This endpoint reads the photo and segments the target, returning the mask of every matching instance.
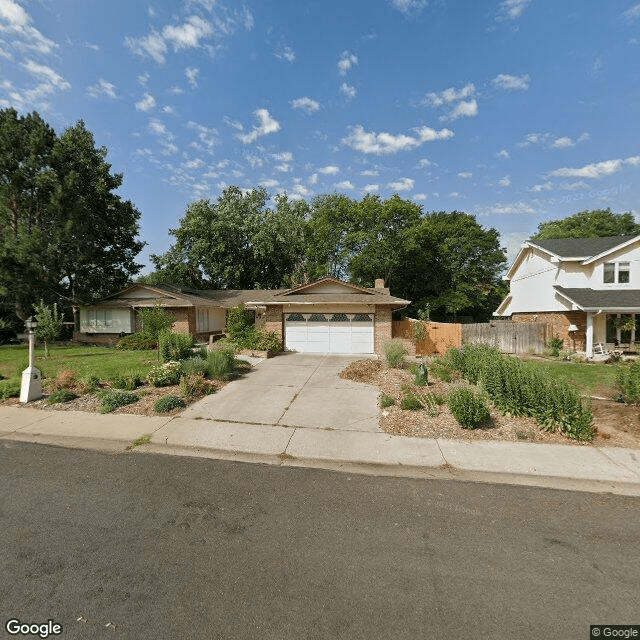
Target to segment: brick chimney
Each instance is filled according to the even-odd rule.
[[[384,283],[384,279],[380,278],[379,278],[375,280],[375,285],[374,285],[376,289],[383,289],[385,288]]]

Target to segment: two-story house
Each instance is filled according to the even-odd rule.
[[[610,237],[531,240],[524,243],[514,262],[503,278],[510,282],[510,291],[493,315],[510,317],[513,322],[543,322],[549,324],[551,336],[563,338],[564,348],[585,352],[588,358],[593,355],[593,344],[621,341],[620,329],[616,327],[616,318],[640,315],[640,236],[616,236]],[[628,338],[632,343],[635,339],[635,329]]]

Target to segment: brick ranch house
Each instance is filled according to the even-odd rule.
[[[137,309],[159,305],[175,316],[174,331],[193,334],[198,340],[208,340],[210,336],[220,336],[224,331],[227,310],[243,303],[247,309],[255,312],[255,325],[274,332],[280,337],[285,349],[305,352],[324,353],[359,354],[383,353],[383,344],[392,339],[392,311],[408,306],[409,301],[393,297],[380,278],[372,288],[362,287],[330,277],[325,277],[311,283],[286,289],[274,290],[197,290],[168,285],[133,285],[94,304],[80,308],[80,330],[74,333],[74,339],[83,342],[113,344],[119,336],[140,330]]]
[[[510,282],[510,291],[493,315],[505,317],[519,323],[542,322],[548,324],[550,336],[562,338],[564,348],[583,352],[589,357],[593,356],[594,344],[601,343],[612,347],[623,342],[633,343],[636,338],[636,328],[624,333],[616,325],[618,319],[629,316],[635,319],[640,310],[640,236],[615,236],[611,237],[531,240],[524,243],[504,279]]]

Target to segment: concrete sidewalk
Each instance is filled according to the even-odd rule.
[[[21,441],[122,452],[143,434],[151,436],[150,444],[134,447],[131,451],[204,457],[287,466],[300,466],[379,475],[453,479],[526,485],[595,492],[609,492],[624,495],[640,495],[640,450],[618,448],[491,441],[442,440],[394,436],[384,433],[262,425],[178,417],[150,417],[122,414],[100,415],[74,411],[44,411],[26,408],[2,407],[0,411],[0,437],[4,442]]]

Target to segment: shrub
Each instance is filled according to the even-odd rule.
[[[390,367],[401,367],[407,352],[406,348],[402,342],[398,340],[394,340],[387,342],[384,346],[384,351],[387,362]]]
[[[47,402],[49,404],[63,403],[71,401],[78,397],[75,393],[68,389],[60,389],[55,391],[48,397]]]
[[[63,316],[59,313],[56,302],[49,308],[41,299],[40,304],[35,305],[36,317],[38,324],[36,331],[36,338],[44,340],[45,357],[49,358],[49,343],[53,342],[60,335],[63,325]]]
[[[426,386],[428,383],[428,370],[426,364],[422,363],[418,367],[415,373],[415,382],[416,386]]]
[[[242,303],[237,307],[227,310],[226,333],[234,340],[240,337],[245,333],[247,329],[252,328],[254,322],[253,315],[245,309],[244,305]],[[244,348],[255,348],[253,347],[241,347]]]
[[[102,395],[102,399],[100,411],[103,414],[111,412],[118,408],[132,403],[138,401],[138,396],[134,393],[123,391],[105,391]]]
[[[459,387],[450,394],[448,401],[449,408],[456,419],[463,428],[470,429],[475,429],[488,420],[490,416],[489,411],[486,405],[484,398],[475,394],[471,389],[464,387]]]
[[[180,392],[182,397],[197,396],[203,394],[207,386],[202,373],[193,373],[191,374],[181,376],[180,381]]]
[[[548,348],[550,349],[553,356],[557,357],[564,344],[563,339],[559,338],[551,338],[547,343]]]
[[[161,362],[178,361],[188,358],[192,355],[193,337],[188,334],[180,334],[167,330],[159,332],[158,339],[158,346],[159,358]]]
[[[0,399],[5,399],[13,397],[17,397],[20,395],[21,387],[21,379],[16,379],[0,380]]]
[[[137,332],[119,339],[116,343],[116,348],[123,350],[149,350],[156,349],[158,345],[157,339],[141,332]]]
[[[431,360],[430,367],[431,374],[440,380],[447,382],[451,382],[453,378],[452,371],[449,365],[448,361],[441,357],[436,357]]]
[[[180,371],[182,375],[201,374],[205,374],[207,370],[207,366],[206,353],[205,357],[195,356],[185,359],[180,362]]]
[[[234,356],[233,352],[225,349],[216,349],[209,352],[207,359],[207,366],[206,373],[209,378],[225,379],[229,377],[233,370]]]
[[[127,375],[119,374],[114,375],[108,380],[111,384],[112,388],[132,391],[142,384],[142,376],[137,373]]]
[[[80,394],[85,394],[94,393],[100,384],[100,380],[98,376],[94,374],[89,375],[84,377],[77,382],[76,387]]]
[[[177,384],[180,376],[180,370],[181,366],[179,362],[166,362],[166,363],[152,367],[150,371],[147,375],[147,379],[148,383],[155,387],[162,387]]]
[[[425,324],[422,322],[415,322],[413,325],[413,335],[416,340],[424,340],[427,334]]]
[[[184,401],[180,398],[176,396],[172,395],[165,395],[160,398],[155,402],[154,406],[154,410],[159,413],[166,413],[171,411],[177,408],[181,408],[185,407]]]
[[[265,332],[264,330],[253,327],[249,327],[241,334],[234,338],[234,342],[238,349],[253,349],[261,351],[273,351],[277,352],[281,350],[281,342],[279,336],[274,332]]]
[[[386,408],[395,405],[395,398],[389,395],[385,394],[384,393],[381,397],[380,402],[382,408]]]
[[[640,404],[640,361],[636,360],[628,367],[621,366],[616,369],[616,383],[624,401],[629,404]]]
[[[67,389],[73,387],[77,384],[76,375],[75,371],[69,370],[61,370],[51,384],[52,391],[53,390]]]
[[[423,408],[423,403],[413,394],[406,394],[402,399],[400,405],[402,409],[407,410],[418,410]]]

